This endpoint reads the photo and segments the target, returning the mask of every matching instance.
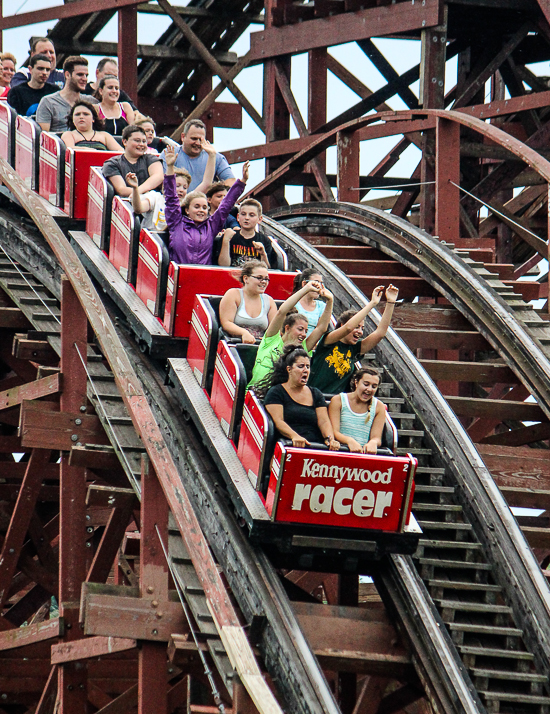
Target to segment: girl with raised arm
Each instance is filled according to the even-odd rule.
[[[266,331],[259,346],[251,380],[248,386],[256,385],[265,380],[273,368],[273,364],[279,357],[287,345],[295,344],[300,345],[310,354],[320,338],[328,328],[332,312],[333,300],[332,294],[320,284],[310,281],[297,292],[293,294],[281,305]],[[325,309],[315,329],[307,336],[307,318],[294,310],[295,306],[307,293],[313,291],[326,301]]]
[[[375,287],[370,302],[360,311],[349,310],[341,314],[334,330],[323,337],[318,346],[312,361],[312,369],[311,384],[326,394],[335,394],[347,390],[349,380],[354,370],[354,363],[359,357],[375,347],[386,334],[389,326],[398,294],[398,289],[390,284],[386,289],[382,286]],[[384,290],[386,295],[386,306],[378,327],[369,335],[363,338],[364,322],[366,316],[381,300]]]

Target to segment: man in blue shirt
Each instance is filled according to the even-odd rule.
[[[43,54],[47,56],[51,63],[51,71],[46,83],[55,85],[58,91],[63,89],[65,81],[64,74],[61,69],[56,69],[56,55],[53,43],[47,38],[40,37],[31,39],[30,50],[30,57],[37,54]],[[22,67],[13,77],[10,84],[10,88],[13,88],[20,84],[28,82],[31,78],[29,67]]]
[[[207,152],[203,150],[201,145],[206,136],[206,125],[200,120],[192,120],[185,124],[182,134],[182,145],[177,154],[175,167],[184,169],[191,174],[191,183],[187,191],[192,191],[202,182],[208,158]],[[218,153],[216,159],[215,175],[218,181],[230,186],[235,182],[235,177],[227,161],[223,155]],[[163,151],[161,155],[165,172],[166,172],[166,164]]]

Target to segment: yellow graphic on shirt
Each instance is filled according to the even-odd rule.
[[[340,378],[345,377],[347,373],[349,373],[351,369],[351,352],[349,349],[346,355],[342,354],[339,350],[338,346],[335,346],[332,353],[327,356],[325,360],[334,370]]]

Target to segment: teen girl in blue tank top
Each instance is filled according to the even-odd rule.
[[[376,454],[381,444],[382,436],[385,420],[385,406],[374,396],[378,388],[380,380],[378,372],[372,368],[364,368],[356,371],[351,380],[352,393],[340,393],[331,400],[329,407],[329,415],[334,431],[335,439],[341,443],[346,444],[351,452],[357,453]]]

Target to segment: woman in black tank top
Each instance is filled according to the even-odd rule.
[[[122,147],[118,143],[112,136],[103,130],[103,123],[99,118],[93,105],[84,100],[78,100],[72,108],[68,118],[69,131],[64,132],[61,137],[66,146],[92,150],[111,151],[122,151]]]

